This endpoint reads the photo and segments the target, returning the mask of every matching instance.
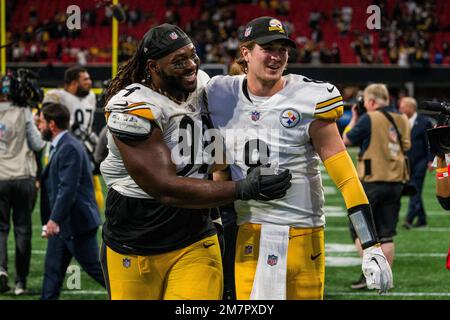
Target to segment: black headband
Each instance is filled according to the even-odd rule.
[[[156,60],[164,57],[180,48],[192,43],[191,39],[187,35],[186,33],[177,26],[165,23],[149,30],[145,35],[142,41],[142,43],[139,49],[139,55],[145,59],[152,59]]]

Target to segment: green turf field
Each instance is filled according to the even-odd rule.
[[[434,173],[428,173],[426,180],[423,194],[428,217],[428,227],[419,229],[405,230],[400,226],[404,218],[407,205],[406,198],[402,203],[402,208],[396,238],[396,256],[393,269],[394,279],[394,288],[386,295],[380,296],[376,292],[367,290],[353,290],[349,288],[350,283],[358,278],[361,271],[359,258],[351,242],[347,226],[348,220],[342,198],[326,174],[323,175],[325,189],[327,224],[325,237],[326,241],[326,260],[327,264],[326,273],[325,299],[343,299],[347,300],[362,299],[450,299],[450,271],[445,269],[445,263],[447,251],[449,245],[450,225],[450,213],[441,209],[435,198],[435,188]],[[30,274],[28,280],[29,294],[18,298],[11,293],[0,295],[0,299],[39,299],[39,294],[42,283],[43,265],[46,243],[45,239],[40,238],[39,204],[33,213],[33,249]],[[70,274],[67,275],[61,299],[73,299],[94,300],[107,298],[105,291],[85,274],[81,272],[80,290],[69,290],[66,283]],[[10,232],[9,245],[9,263],[10,283],[12,287],[14,278],[14,245],[13,232]],[[355,155],[356,149],[350,149],[351,154]]]

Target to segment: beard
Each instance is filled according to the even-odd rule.
[[[164,83],[164,86],[171,89],[175,91],[182,92],[186,94],[188,94],[194,91],[196,91],[195,90],[197,86],[197,82],[196,81],[194,85],[186,85],[183,81],[182,77],[178,76],[172,76],[168,74],[163,70],[161,68],[160,72],[160,76]],[[196,73],[198,73],[198,69],[197,67]]]
[[[52,135],[51,130],[47,128],[48,129],[43,130],[41,133],[42,139],[46,141],[51,141],[52,137]]]
[[[77,88],[76,92],[75,93],[76,96],[82,98],[86,97],[90,92],[90,90],[84,88],[79,85]]]

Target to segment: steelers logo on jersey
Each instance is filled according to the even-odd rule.
[[[285,109],[280,115],[280,121],[283,126],[287,128],[291,128],[296,126],[300,120],[301,118],[300,114],[296,110],[292,109]]]

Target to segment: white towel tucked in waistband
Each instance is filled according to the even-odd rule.
[[[258,262],[250,300],[286,300],[286,283],[287,261],[287,256],[289,237],[289,226],[267,225],[261,225],[261,231]]]

